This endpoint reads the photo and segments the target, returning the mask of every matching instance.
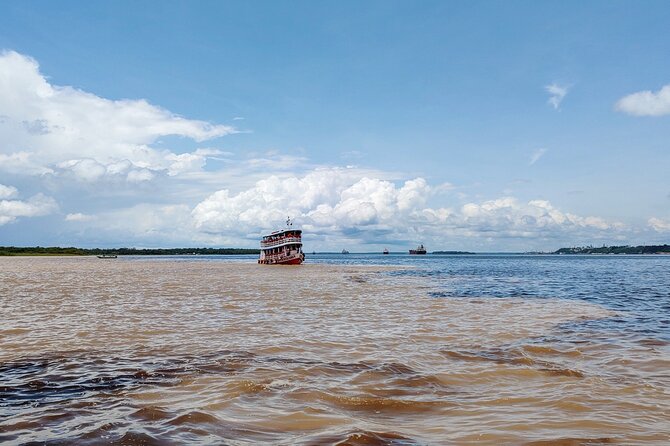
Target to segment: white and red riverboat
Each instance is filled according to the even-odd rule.
[[[260,257],[258,261],[259,264],[275,264],[294,265],[301,264],[304,260],[305,256],[302,250],[301,230],[293,228],[291,220],[289,218],[285,229],[273,232],[271,234],[263,236],[260,243]]]

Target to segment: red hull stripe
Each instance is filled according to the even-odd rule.
[[[301,264],[303,259],[297,258],[282,262],[278,262],[278,264],[288,264],[292,265],[297,264]]]

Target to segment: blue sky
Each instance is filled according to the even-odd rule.
[[[259,235],[278,226],[290,214],[305,230],[305,250],[403,250],[423,242],[428,248],[488,251],[550,250],[569,245],[667,243],[670,239],[670,127],[670,5],[666,2],[377,2],[4,2],[0,3],[0,245],[153,246],[256,246]]]

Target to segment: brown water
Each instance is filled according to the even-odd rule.
[[[313,445],[522,444],[532,445],[641,444],[670,444],[670,366],[668,342],[656,339],[625,345],[586,335],[574,340],[561,328],[571,323],[613,317],[613,311],[591,303],[565,299],[479,298],[433,298],[434,284],[424,278],[389,274],[389,267],[304,264],[298,267],[265,266],[245,263],[118,259],[25,257],[0,259],[0,444],[252,444]]]

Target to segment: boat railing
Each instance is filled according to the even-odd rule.
[[[295,257],[301,254],[300,253],[300,252],[296,250],[293,250],[289,251],[283,251],[278,253],[268,254],[265,255],[265,259],[272,260],[279,260],[287,258]]]
[[[301,243],[301,237],[283,237],[278,239],[266,241],[261,241],[261,246],[262,248],[266,248],[276,246],[287,243]]]

